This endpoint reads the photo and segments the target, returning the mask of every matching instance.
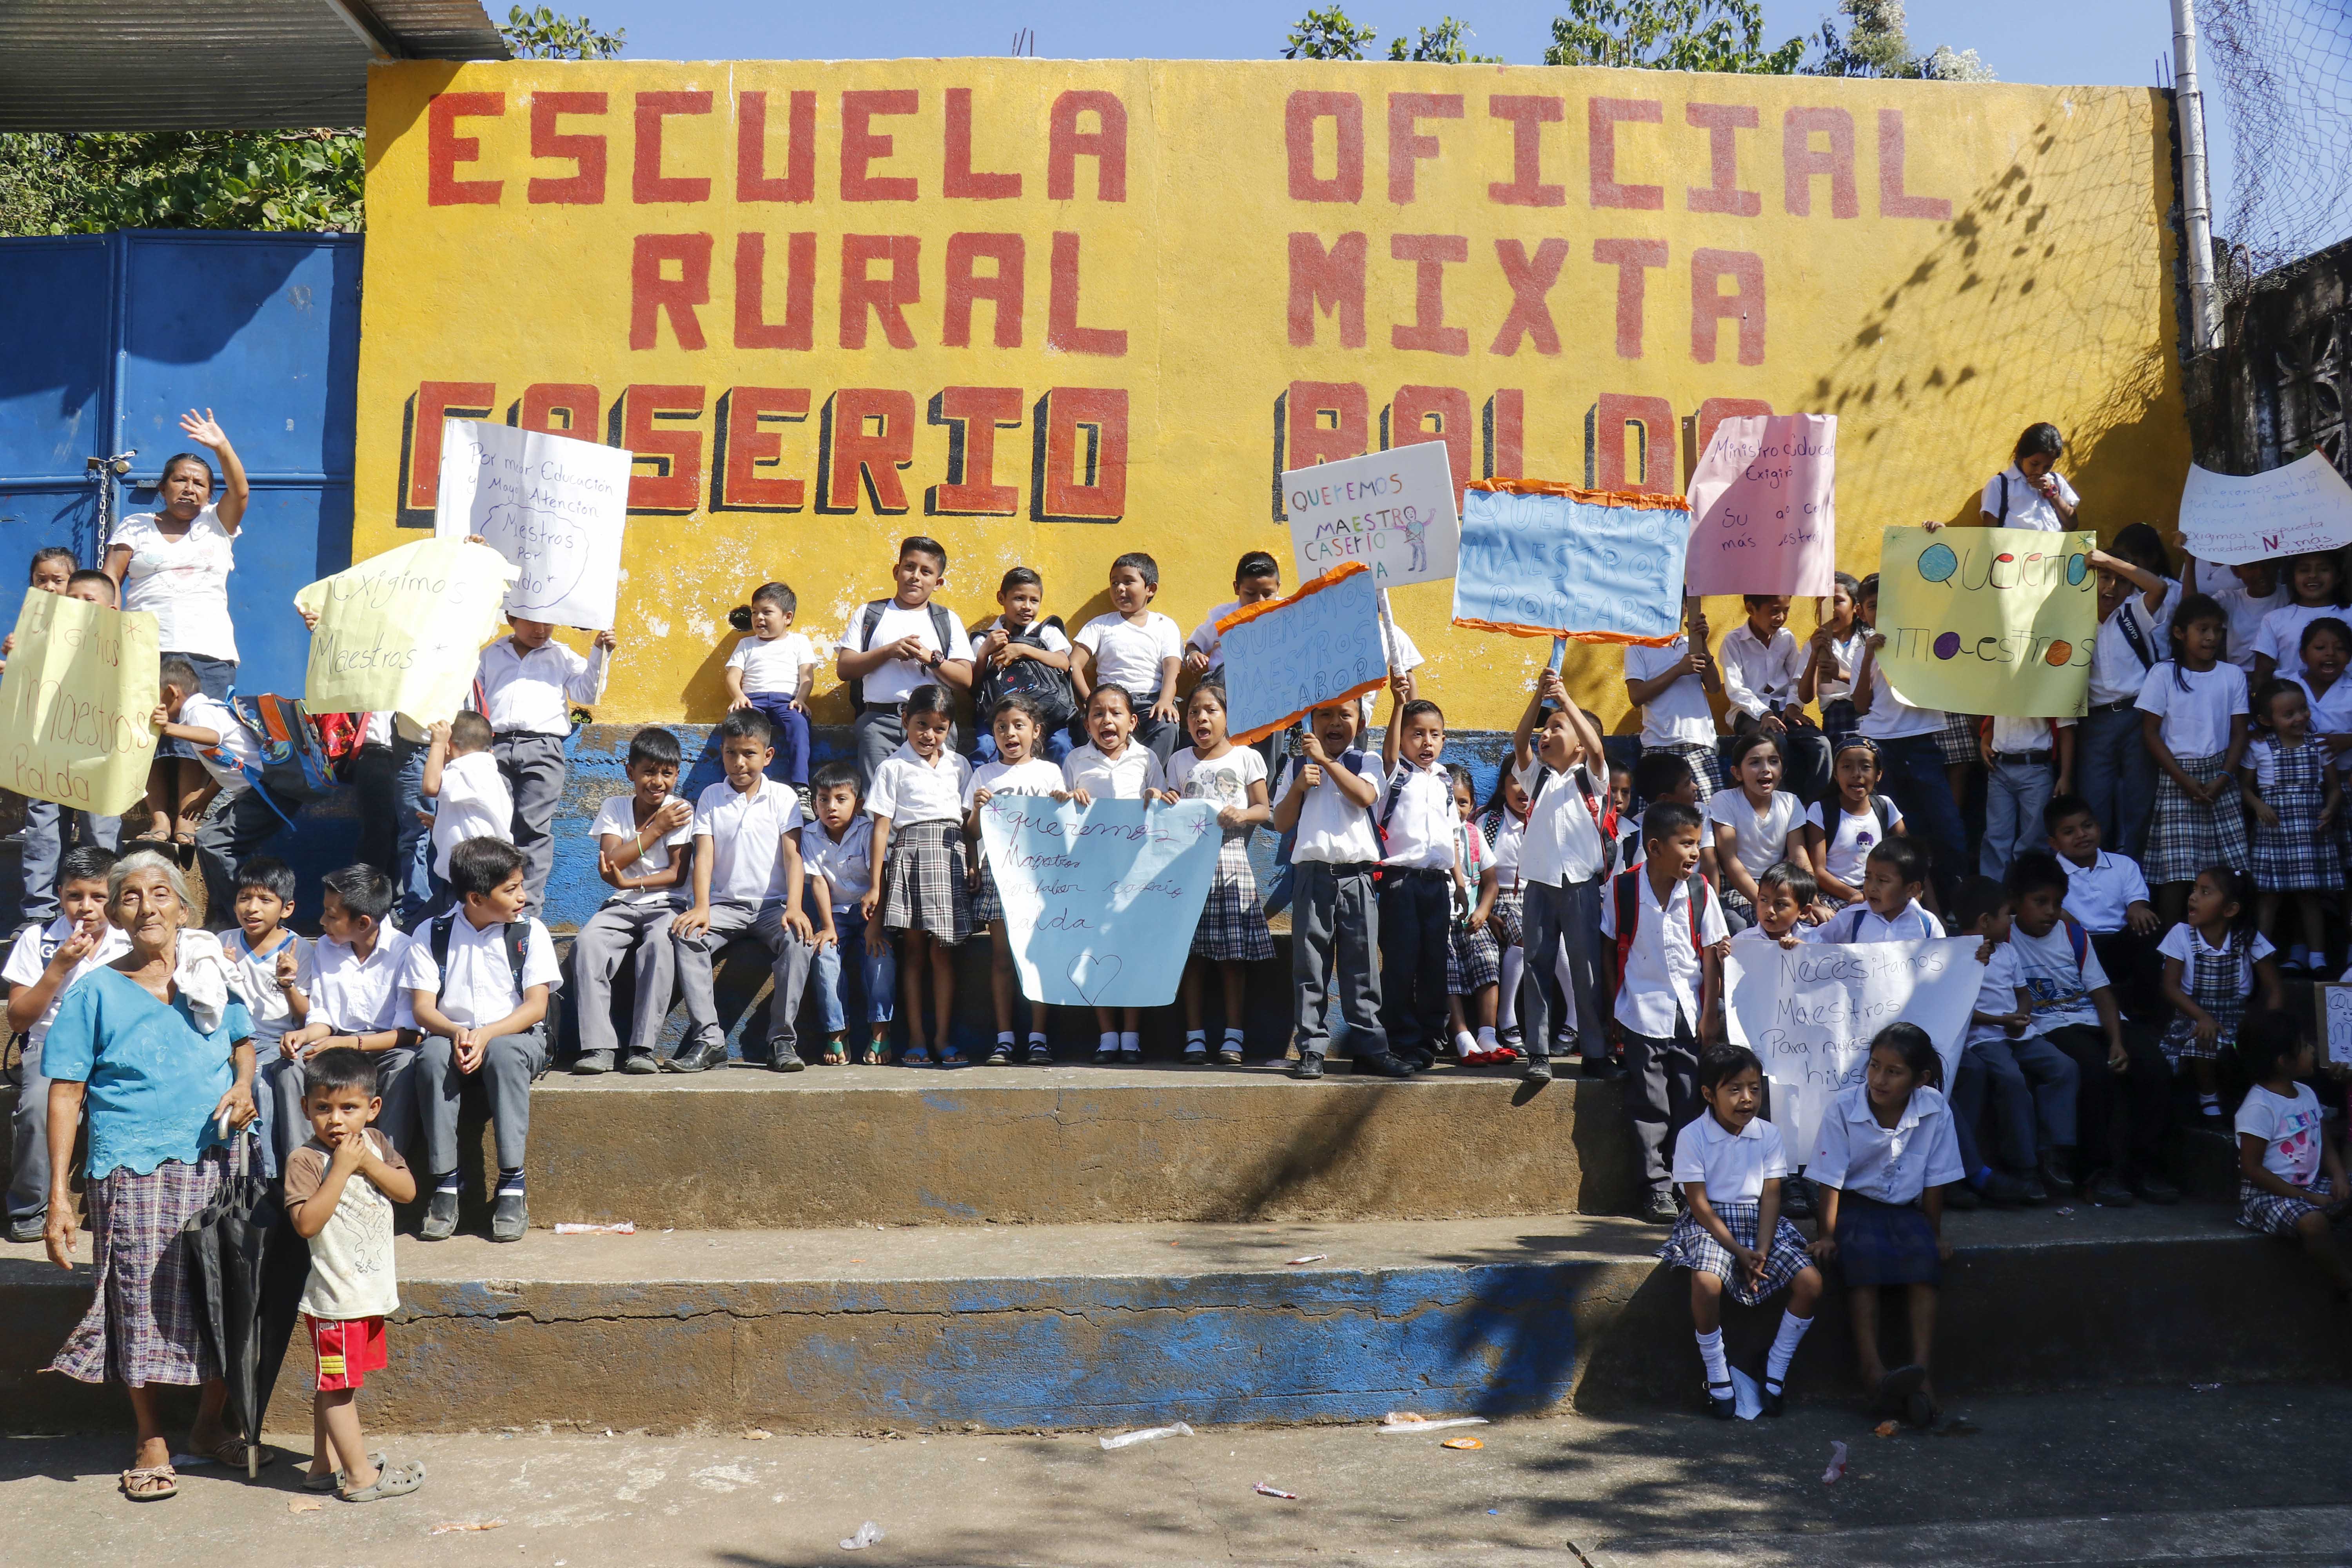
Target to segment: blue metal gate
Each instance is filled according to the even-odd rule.
[[[151,508],[163,460],[189,445],[176,425],[184,410],[210,406],[234,443],[254,486],[229,587],[246,691],[301,692],[309,638],[289,601],[300,585],[350,565],[362,243],[360,237],[131,230],[105,236],[0,240],[0,603],[8,625],[35,550],[64,544],[85,564],[96,564],[98,510],[85,459],[137,447],[131,472],[118,494],[116,518]]]

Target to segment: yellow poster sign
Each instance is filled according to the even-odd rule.
[[[295,603],[315,616],[303,700],[313,711],[394,711],[423,726],[453,717],[476,677],[480,647],[498,630],[505,595],[519,569],[486,545],[427,539],[390,551],[299,591]]]
[[[1002,574],[1024,563],[1044,574],[1047,611],[1073,626],[1104,608],[1112,558],[1147,551],[1160,566],[1159,608],[1188,628],[1226,600],[1244,551],[1291,562],[1283,471],[1437,439],[1459,487],[1483,477],[1675,495],[1723,417],[1812,412],[1839,417],[1838,510],[1848,518],[1966,520],[2027,423],[2048,418],[2068,435],[2068,476],[2105,518],[2172,517],[2189,458],[2176,358],[2168,102],[2154,90],[1384,63],[928,59],[829,62],[397,62],[371,69],[367,247],[356,477],[356,552],[384,551],[430,525],[448,416],[587,437],[635,454],[608,718],[713,721],[724,711],[727,612],[772,577],[797,590],[801,632],[838,638],[859,604],[887,594],[898,538],[935,536],[950,557],[942,602],[969,624],[992,614]],[[1398,588],[1392,605],[1457,725],[1507,725],[1546,653],[1451,631],[1449,584]],[[1568,678],[1612,722],[1625,710],[1618,653],[1574,648]],[[1837,564],[1874,569],[1874,531],[1853,528]],[[816,691],[821,721],[848,716],[829,667]]]
[[[27,592],[16,626],[14,648],[0,683],[0,785],[20,795],[103,816],[119,816],[143,797],[156,738],[152,718],[160,697],[158,622],[149,612],[126,613],[56,594]]]
[[[2076,718],[2085,711],[2093,642],[2097,631],[2096,578],[2087,558],[2098,541],[2094,533],[1974,528],[1942,529],[1885,528],[1880,560],[1878,628],[1887,637],[1877,660],[1895,691],[1907,704],[1968,714]]]

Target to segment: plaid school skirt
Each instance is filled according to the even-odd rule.
[[[1500,953],[1490,922],[1488,929],[1474,931],[1459,921],[1450,928],[1447,960],[1447,984],[1450,995],[1467,996],[1486,986],[1499,984]]]
[[[167,1160],[144,1175],[119,1168],[88,1187],[96,1292],[94,1300],[47,1369],[85,1383],[116,1382],[130,1386],[196,1384],[223,1375],[203,1347],[197,1329],[196,1287],[178,1242],[182,1226],[210,1203],[229,1173],[228,1150],[218,1145],[206,1149],[194,1163]]]
[[[1940,1285],[1941,1263],[1935,1231],[1917,1204],[1895,1205],[1850,1192],[1841,1194],[1835,1235],[1838,1263],[1847,1285],[1852,1288],[1916,1284]]]
[[[951,947],[968,939],[972,926],[968,881],[966,843],[960,823],[935,820],[917,823],[891,831],[879,910],[884,928],[891,932],[924,930]]]
[[[2283,1238],[2294,1239],[2298,1223],[2306,1214],[2322,1213],[2336,1201],[2324,1188],[2303,1188],[2307,1196],[2289,1197],[2271,1193],[2242,1179],[2239,1191],[2241,1212],[2237,1223],[2246,1228]]]
[[[2242,804],[2232,784],[2212,806],[2190,799],[2168,773],[2159,771],[2143,862],[2144,875],[2151,886],[2173,882],[2191,882],[2206,868],[2221,864],[2242,871],[2249,868],[2251,857]],[[2176,759],[2182,772],[2200,784],[2223,776],[2222,754]]]
[[[969,929],[976,932],[1004,919],[1001,896],[994,881],[992,869],[983,857],[978,866],[978,887],[969,895]]]
[[[1751,1288],[1734,1258],[1701,1226],[1691,1213],[1685,1210],[1656,1256],[1669,1265],[1713,1274],[1725,1282],[1727,1294],[1743,1305],[1754,1306],[1786,1285],[1811,1262],[1802,1236],[1787,1217],[1780,1216],[1761,1283]],[[1758,1202],[1714,1204],[1715,1211],[1733,1237],[1750,1250],[1758,1249]]]
[[[2317,822],[2324,801],[2325,747],[2314,742],[2293,752],[2279,752],[2273,784],[2264,799],[2280,819],[2275,829],[2255,819],[2252,827],[2252,869],[2258,888],[2266,892],[2340,889],[2345,884],[2343,852],[2334,833],[2322,834]]]
[[[1492,932],[1499,950],[1523,946],[1524,910],[1524,886],[1516,883],[1509,888],[1499,889],[1489,917],[1487,930]]]
[[[1704,816],[1706,804],[1712,795],[1725,787],[1720,752],[1716,744],[1675,743],[1644,748],[1644,752],[1661,752],[1683,757],[1692,767],[1696,779],[1699,809]]]
[[[1979,763],[1980,758],[1979,721],[1974,715],[1948,714],[1946,724],[1936,737],[1945,765],[1948,767]]]
[[[2236,1034],[2245,1008],[2247,993],[2240,988],[2244,961],[2233,940],[2230,951],[2218,955],[2193,946],[2191,962],[2184,977],[2189,997],[2213,1018],[2218,1026],[2215,1041],[2210,1045],[2198,1041],[2193,1024],[2186,1015],[2178,1013],[2158,1044],[2168,1062],[2176,1070],[2183,1059],[2218,1059],[2222,1052],[2234,1047]]]
[[[1190,949],[1192,955],[1216,962],[1256,962],[1274,958],[1275,951],[1248,853],[1249,835],[1227,836],[1221,844],[1216,869]]]

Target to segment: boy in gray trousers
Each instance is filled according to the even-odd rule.
[[[671,1000],[676,968],[670,924],[686,889],[693,841],[693,810],[673,793],[683,755],[676,736],[666,729],[647,726],[632,738],[625,769],[633,792],[605,800],[590,831],[598,845],[600,875],[616,891],[580,930],[572,953],[582,1051],[573,1072],[589,1076],[613,1070],[618,1051],[620,1070],[645,1075],[657,1070],[655,1047]],[[630,1036],[625,1050],[618,1045],[612,1016],[612,978],[633,952],[634,997]]]

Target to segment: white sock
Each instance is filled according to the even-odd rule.
[[[1122,1032],[1116,1037],[1121,1054],[1137,1055],[1140,1052],[1139,1032]]]
[[[1237,1026],[1227,1026],[1223,1032],[1223,1038],[1228,1045],[1238,1048],[1245,1040],[1244,1029]]]
[[[1014,1043],[1015,1037],[1013,1031],[1009,1030],[998,1031],[996,1038],[1000,1045],[1009,1047]]]
[[[1524,949],[1515,946],[1506,950],[1501,956],[1497,1004],[1497,1027],[1504,1030],[1517,1026],[1517,1000],[1524,958]]]
[[[1043,1031],[1032,1031],[1028,1037],[1028,1041],[1033,1046],[1048,1045],[1048,1037]]]
[[[1499,1048],[1496,1027],[1491,1026],[1485,1026],[1476,1031],[1475,1043],[1480,1051],[1492,1051]]]
[[[1188,1048],[1195,1045],[1206,1047],[1206,1029],[1194,1028],[1186,1030],[1185,1042]]]
[[[1098,1047],[1098,1052],[1116,1052],[1118,1047],[1119,1037],[1117,1032],[1106,1032],[1101,1035]]]
[[[1467,1059],[1476,1054],[1477,1047],[1474,1037],[1466,1030],[1460,1030],[1454,1035],[1452,1042],[1459,1058]]]
[[[1787,1372],[1797,1348],[1812,1324],[1811,1318],[1799,1318],[1792,1311],[1785,1310],[1767,1359],[1767,1382],[1776,1385],[1784,1384]]]
[[[2209,1107],[2217,1107],[2219,1102],[2218,1093],[2208,1093],[2200,1091],[2198,1096],[2200,1108]]]
[[[1705,1368],[1706,1377],[1710,1388],[1730,1384],[1730,1381],[1720,1329],[1713,1331],[1695,1334]]]

